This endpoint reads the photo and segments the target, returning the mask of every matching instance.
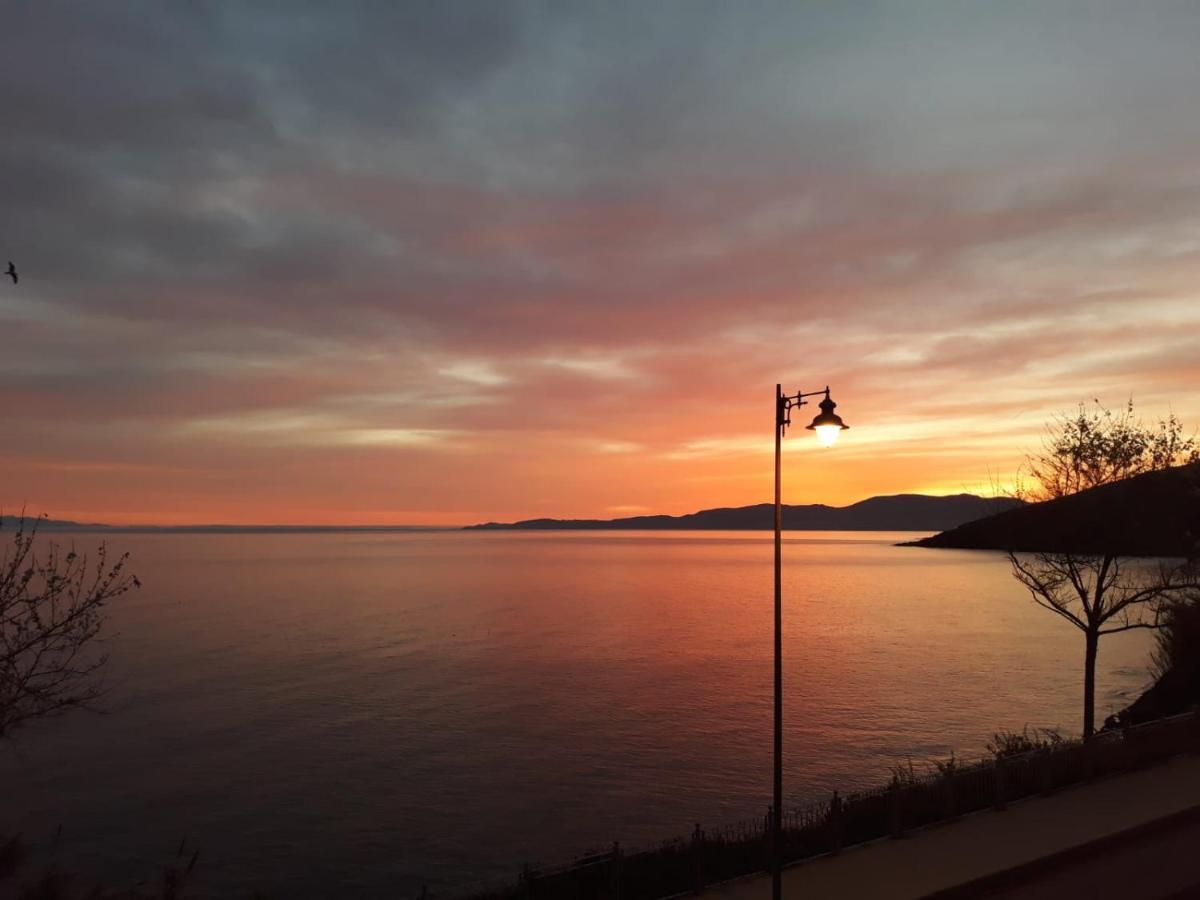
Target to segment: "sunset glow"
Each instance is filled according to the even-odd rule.
[[[235,5],[215,13],[102,4],[62,11],[37,2],[8,11],[0,80],[6,131],[0,155],[0,254],[18,261],[21,283],[0,288],[0,395],[4,417],[2,509],[113,523],[464,523],[545,516],[602,517],[760,503],[770,498],[774,391],[831,390],[851,428],[827,451],[803,428],[784,439],[785,503],[847,504],[875,494],[989,492],[1006,485],[1050,417],[1093,399],[1200,424],[1200,18],[1183,9],[1151,16],[1133,5],[1090,16],[998,4],[931,9],[788,5],[748,18],[735,5],[603,4],[539,15],[528,4],[486,3],[470,18],[438,4],[416,19],[401,3],[367,27],[336,4],[274,21]]]

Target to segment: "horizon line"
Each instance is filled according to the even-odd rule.
[[[115,524],[96,521],[87,522],[70,519],[56,519],[46,514],[34,516],[16,515],[0,515],[0,532],[14,531],[13,523],[30,522],[34,527],[65,531],[114,531],[130,533],[174,532],[219,533],[252,532],[331,532],[448,531],[469,529],[486,525],[507,525],[538,521],[579,522],[613,522],[645,518],[680,518],[717,510],[742,509],[756,506],[771,505],[770,501],[733,506],[706,507],[682,513],[647,512],[608,518],[546,515],[512,519],[506,522],[493,520],[451,524],[351,524],[192,523],[170,524],[142,523]],[[877,494],[840,506],[822,503],[783,504],[783,508],[820,507],[831,509],[847,509],[870,500],[901,497],[919,497],[942,498],[969,496],[981,499],[998,499],[966,491],[944,494],[903,492]]]

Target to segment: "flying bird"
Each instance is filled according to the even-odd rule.
[[[13,262],[9,260],[8,267],[5,273],[11,277],[14,284],[18,283],[19,278]]]

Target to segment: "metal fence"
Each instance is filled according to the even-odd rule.
[[[987,808],[1002,810],[1011,801],[1054,791],[1111,774],[1136,769],[1183,752],[1200,752],[1200,713],[1194,712],[1115,731],[1104,731],[1087,741],[1066,741],[1026,753],[965,763],[952,760],[925,774],[898,771],[888,786],[841,796],[835,791],[830,800],[786,809],[782,817],[782,855],[785,864],[825,854],[835,854],[849,846],[905,833]],[[706,828],[696,825],[690,835],[633,850],[614,843],[611,850],[555,866],[525,866],[516,877],[504,883],[460,889],[453,896],[473,900],[657,900],[693,893],[708,885],[764,870],[768,866],[770,810],[763,816]]]

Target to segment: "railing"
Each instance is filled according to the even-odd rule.
[[[1200,751],[1200,713],[1194,712],[1111,732],[1102,732],[1086,742],[1070,741],[1019,755],[964,763],[952,761],[933,773],[896,775],[888,786],[841,796],[836,791],[828,801],[786,809],[782,817],[782,851],[785,864],[821,855],[839,853],[842,848],[911,831],[984,809],[1004,809],[1008,802],[1148,765],[1179,753]],[[697,824],[690,835],[629,851],[614,843],[611,850],[556,866],[525,866],[513,881],[458,890],[453,896],[478,900],[653,900],[694,893],[705,886],[763,870],[768,864],[769,809],[765,816],[704,828]],[[445,896],[424,892],[423,897]]]

